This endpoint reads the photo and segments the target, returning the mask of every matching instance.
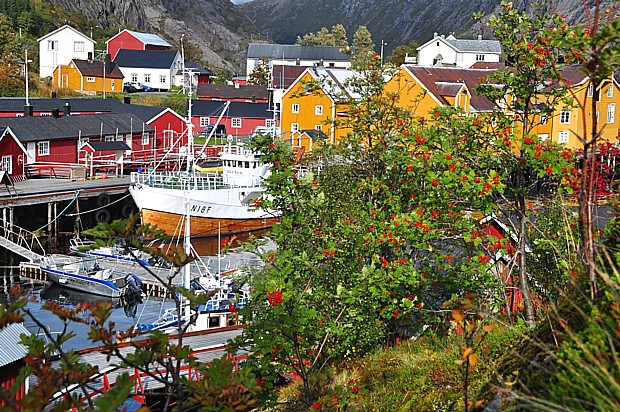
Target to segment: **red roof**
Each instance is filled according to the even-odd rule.
[[[471,105],[475,111],[490,111],[497,109],[496,105],[485,97],[475,93],[474,89],[488,77],[495,70],[483,69],[470,69],[439,67],[407,66],[407,70],[434,96],[444,104],[450,104],[445,98],[445,96],[455,96],[458,91],[461,87],[466,86],[471,96]]]

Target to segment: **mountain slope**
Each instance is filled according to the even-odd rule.
[[[334,24],[342,23],[346,29],[350,40],[359,25],[366,25],[376,45],[383,39],[387,44],[388,51],[400,44],[406,44],[414,40],[421,44],[432,38],[434,32],[445,34],[453,32],[458,36],[469,37],[482,32],[485,38],[490,38],[490,31],[472,20],[473,12],[483,12],[487,15],[494,13],[501,0],[378,0],[255,0],[238,6],[267,37],[279,43],[295,43],[297,36],[312,32],[316,32],[323,27],[331,28]],[[565,14],[572,23],[584,20],[583,0],[556,0],[552,2],[542,2],[549,9]],[[533,11],[538,0],[514,0],[514,7]],[[601,0],[605,4],[611,4],[615,0]],[[588,5],[592,6],[596,0],[587,0]]]
[[[96,21],[104,28],[120,27],[156,33],[165,38],[173,45],[179,46],[181,35],[185,35],[184,40],[196,44],[203,53],[203,61],[212,67],[227,67],[235,72],[245,64],[243,59],[248,40],[259,32],[241,11],[228,0],[194,0],[190,2],[175,0],[51,0],[66,9],[81,12],[89,19]]]

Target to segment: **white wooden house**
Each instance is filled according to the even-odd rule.
[[[169,90],[172,86],[181,85],[177,83],[177,72],[182,69],[183,65],[181,54],[176,50],[136,50],[120,49],[115,57],[114,61],[118,66],[123,74],[125,82],[131,82],[149,86],[156,90]]]
[[[417,49],[418,53],[417,64],[421,66],[453,66],[461,68],[468,68],[478,62],[492,63],[499,62],[501,51],[501,45],[499,41],[495,40],[484,40],[480,35],[475,39],[457,39],[452,35],[446,36],[435,33],[433,39],[424,44]]]
[[[39,47],[39,69],[40,77],[48,77],[52,76],[55,69],[60,65],[67,65],[73,59],[86,60],[94,58],[95,41],[67,24],[57,29],[38,39]]]

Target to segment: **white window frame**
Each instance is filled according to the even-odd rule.
[[[138,73],[131,73],[131,82],[136,83],[138,82]]]
[[[547,115],[541,114],[540,117],[540,124],[542,125],[546,125],[548,121]]]
[[[270,128],[276,127],[275,126],[275,120],[271,119],[266,119],[265,122],[265,127]]]
[[[542,140],[540,141],[545,141],[549,138],[549,134],[545,133],[541,134],[538,134],[538,137]]]
[[[483,54],[476,54],[476,61],[485,61],[485,55]]]
[[[9,174],[13,173],[12,167],[13,161],[13,156],[11,155],[3,155],[1,160],[0,169],[5,171]]]
[[[89,76],[87,77],[86,78],[86,82],[93,83],[95,82],[95,77]]]
[[[614,123],[615,121],[615,103],[611,103],[608,105],[607,116],[607,123]]]
[[[209,125],[210,123],[210,117],[200,117],[200,125],[201,127],[205,127]]]
[[[318,124],[314,126],[314,129],[320,131],[322,131],[322,125],[320,124]]]
[[[82,41],[74,41],[74,52],[84,52],[84,42]]]
[[[150,139],[149,133],[147,132],[143,133],[142,134],[142,142],[141,140],[142,146],[146,146],[149,145]]]
[[[40,156],[46,156],[50,155],[50,142],[48,141],[41,141],[37,142],[37,155]]]
[[[167,76],[165,75],[161,75],[160,74],[159,79],[160,84],[166,84],[167,80]]]
[[[611,84],[608,89],[607,92],[607,96],[608,98],[612,98],[613,96],[613,84]]]
[[[48,46],[47,50],[50,51],[57,51],[58,49],[58,40],[48,40]]]
[[[108,135],[104,137],[104,141],[107,142],[111,142],[115,141],[115,139],[114,135]]]
[[[321,105],[316,105],[315,108],[315,115],[319,116],[323,115],[323,106]]]
[[[560,118],[559,123],[562,124],[570,124],[570,117],[571,113],[569,110],[563,109],[562,109],[560,113]]]
[[[291,132],[295,132],[299,130],[299,124],[295,122],[293,123],[291,123]]]
[[[593,90],[594,92],[593,84],[590,83],[587,90],[587,97],[592,97],[594,93]]]
[[[144,74],[144,83],[150,83],[151,81],[151,74]]]
[[[296,103],[293,103],[291,107],[292,114],[293,113],[297,114],[299,113],[300,105]]]
[[[242,126],[242,118],[232,118],[231,121],[231,127],[234,128],[241,128]]]
[[[569,132],[567,131],[560,131],[559,134],[558,139],[558,143],[564,144],[568,143],[569,139]]]

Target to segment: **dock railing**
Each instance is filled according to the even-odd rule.
[[[3,220],[0,220],[2,224],[0,228],[0,234],[3,241],[3,246],[15,253],[27,258],[31,261],[39,260],[46,252],[36,234],[20,227]]]

